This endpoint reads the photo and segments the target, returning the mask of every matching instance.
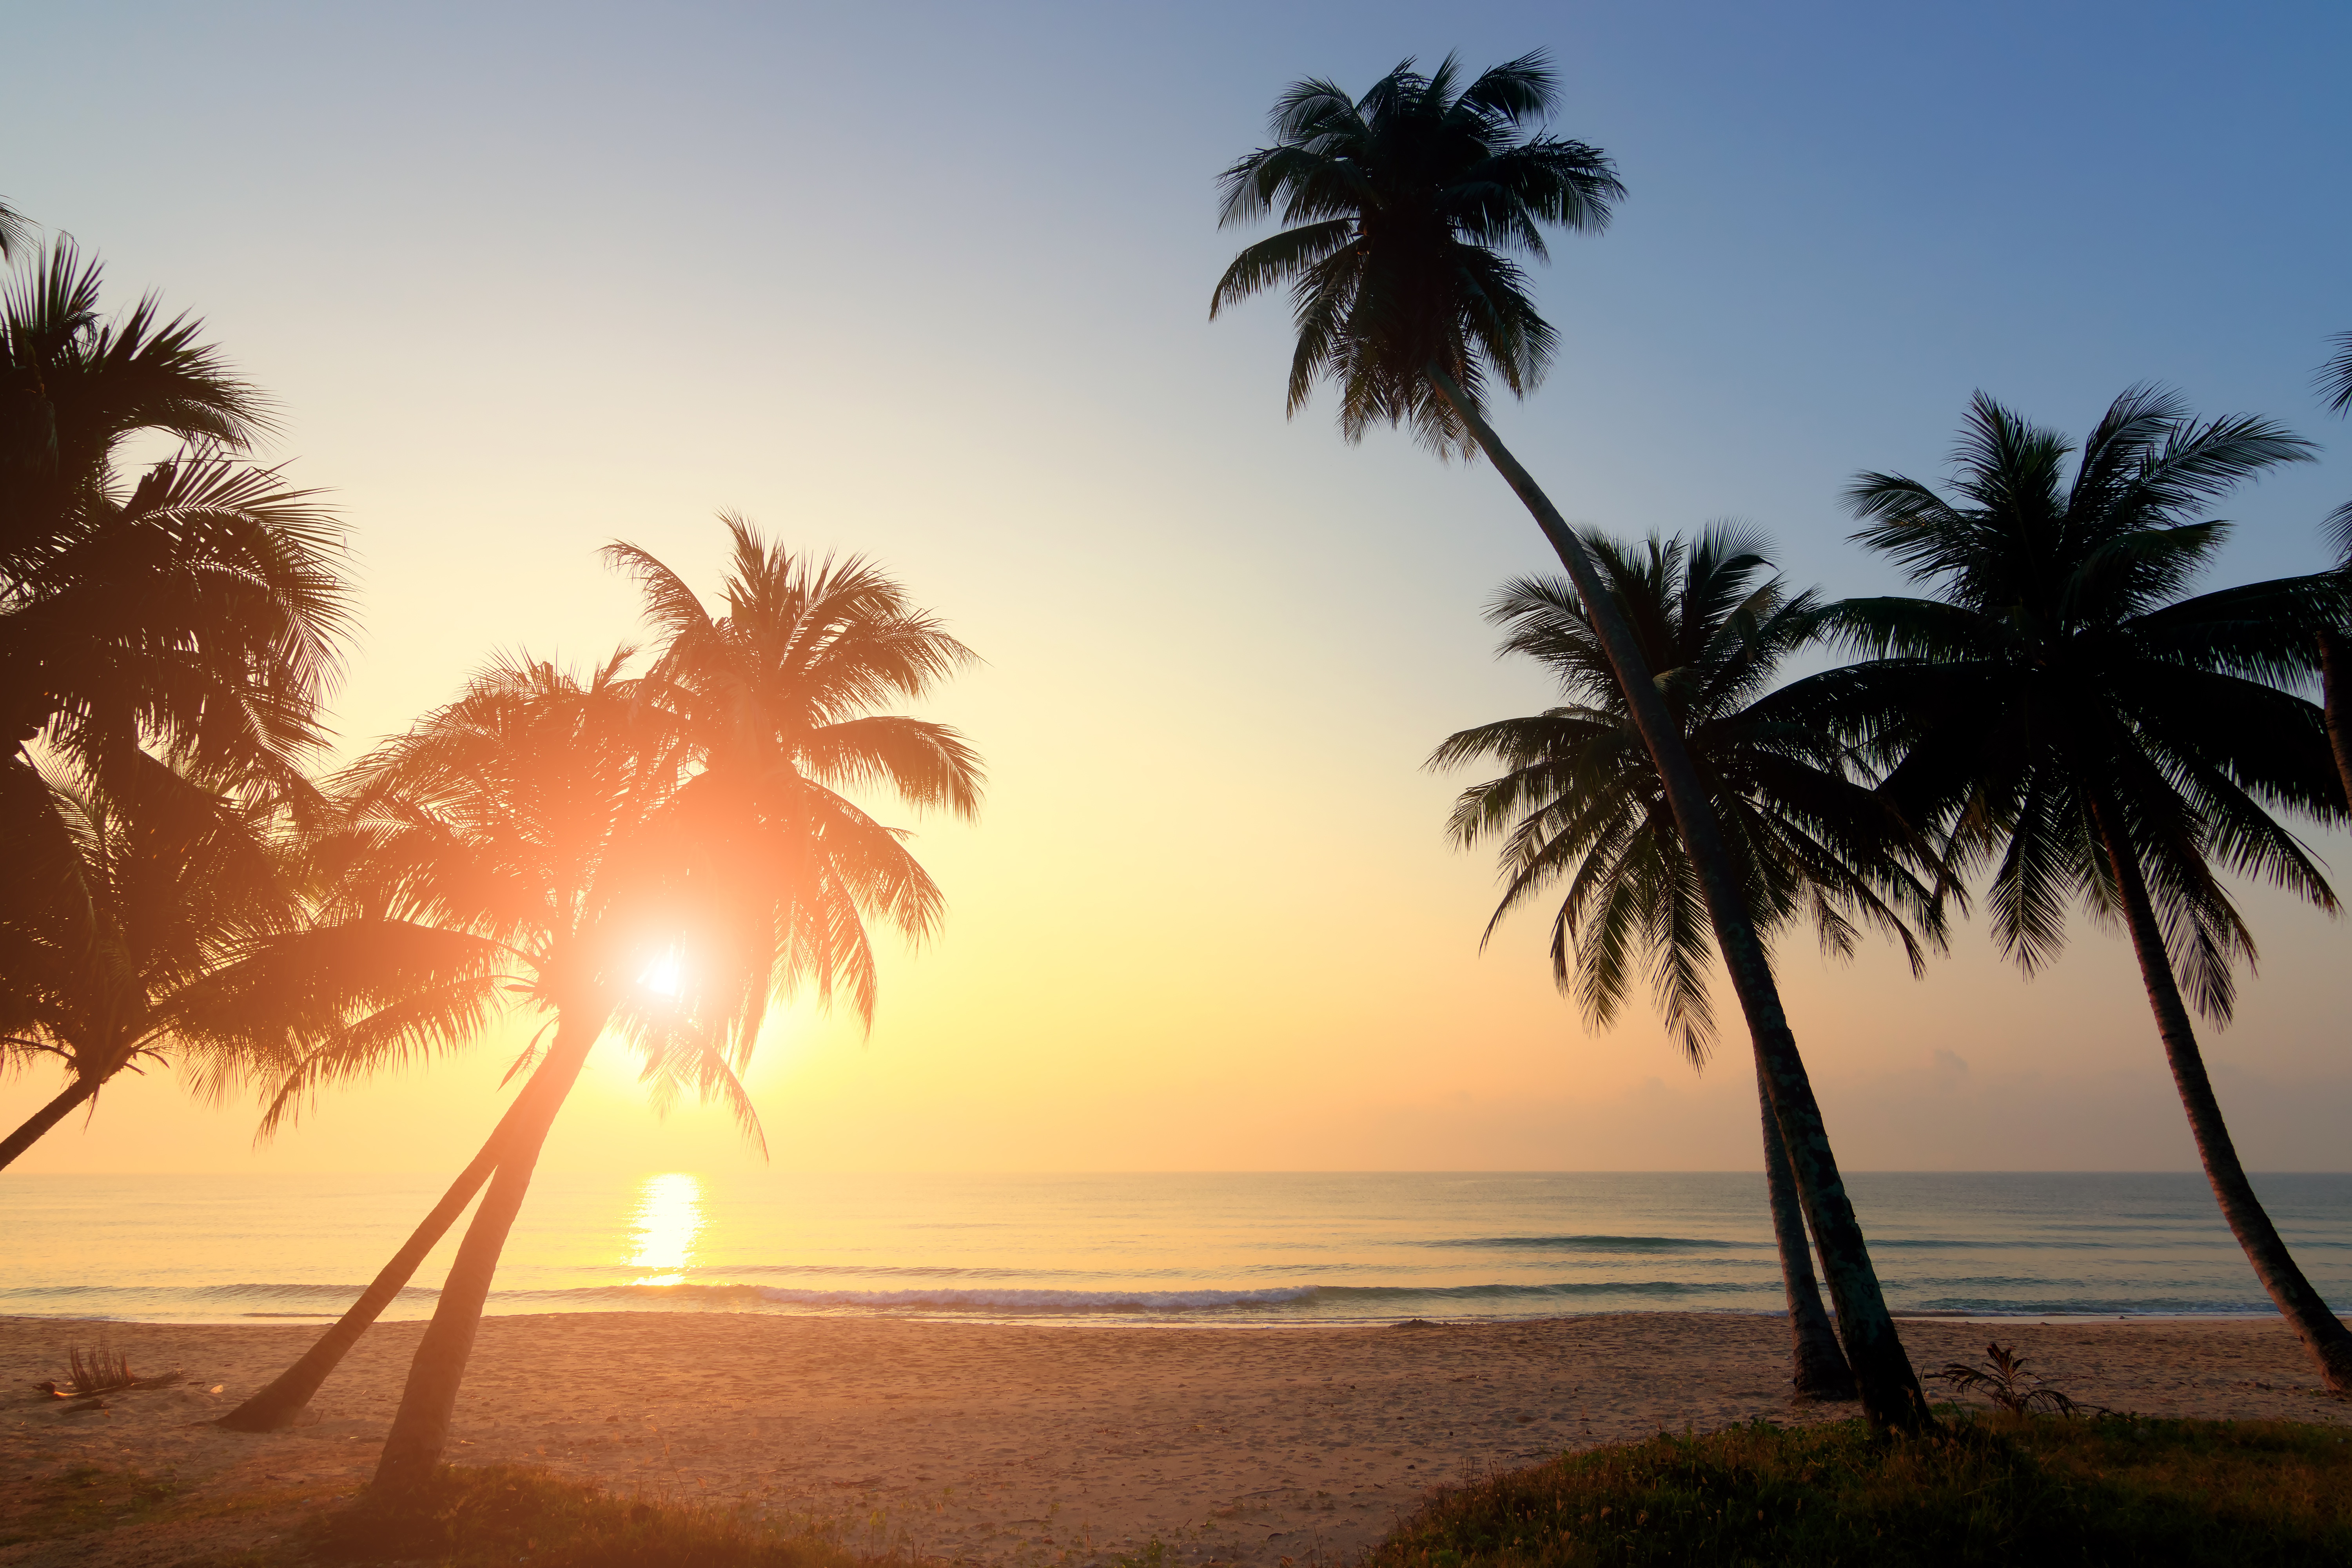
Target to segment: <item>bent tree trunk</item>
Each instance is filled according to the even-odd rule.
[[[1857,1396],[1853,1376],[1839,1346],[1818,1289],[1800,1201],[1766,1083],[1759,1069],[1758,1082],[1768,1196],[1781,1264],[1790,1328],[1793,1391],[1800,1399],[1850,1400]]]
[[[230,1430],[251,1432],[279,1430],[290,1425],[344,1357],[397,1295],[490,1176],[522,1118],[532,1113],[559,1076],[567,1086],[579,1066],[552,1052],[518,1094],[476,1156],[353,1305],[309,1351],[271,1383],[213,1424]]]
[[[0,1142],[0,1168],[5,1168],[69,1113],[95,1095],[100,1084],[96,1078],[78,1076],[67,1089],[47,1103]]]
[[[2295,1262],[2251,1187],[2218,1105],[2136,854],[2131,852],[2113,801],[2093,797],[2091,814],[2125,906],[2127,925],[2168,1062],[2201,1162],[2224,1216],[2268,1295],[2315,1360],[2330,1391],[2352,1394],[2352,1331],[2331,1311]]]
[[[2340,713],[2337,701],[2339,676],[2352,679],[2352,663],[2347,663],[2347,647],[2341,633],[2332,629],[2320,631],[2317,637],[2326,732],[2347,797],[2352,799],[2352,722]]]
[[[550,1089],[525,1114],[517,1117],[487,1193],[465,1235],[423,1340],[418,1346],[373,1484],[377,1493],[393,1496],[415,1491],[430,1480],[447,1445],[450,1419],[504,1242],[526,1194],[546,1136],[606,1017],[601,1008],[568,1016],[559,1007],[558,1039],[544,1069]]]
[[[1874,1428],[1916,1432],[1933,1428],[1935,1421],[1893,1323],[1833,1155],[1804,1064],[1781,1005],[1762,944],[1749,916],[1710,802],[1635,640],[1581,544],[1534,480],[1511,455],[1448,373],[1433,363],[1426,374],[1529,510],[1568,571],[1617,675],[1700,880],[1716,940],[1749,1027],[1758,1060],[1835,1306],[1837,1325],[1867,1418]]]

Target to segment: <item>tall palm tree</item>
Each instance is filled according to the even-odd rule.
[[[2339,674],[2352,679],[2352,660],[2348,660],[2341,622],[2322,628],[2316,637],[2326,729],[2337,770],[2347,792],[2352,792],[2352,717],[2342,713],[2337,699]],[[2321,367],[2316,379],[2319,392],[2330,410],[2340,415],[2352,411],[2352,332],[2344,332],[2331,340],[2336,353]],[[2352,585],[2352,500],[2332,510],[2324,524],[2338,560],[2338,574]]]
[[[1294,415],[1322,379],[1339,386],[1341,431],[1352,441],[1375,424],[1406,425],[1441,454],[1484,452],[1521,499],[1561,561],[1585,605],[1654,763],[1699,879],[1705,908],[1748,1023],[1837,1309],[1839,1328],[1873,1425],[1915,1431],[1933,1422],[1888,1313],[1755,925],[1742,903],[1739,875],[1702,784],[1631,630],[1611,605],[1594,563],[1550,500],[1496,436],[1483,412],[1490,376],[1520,396],[1540,383],[1557,338],[1530,299],[1517,255],[1545,260],[1544,226],[1599,231],[1625,191],[1601,150],[1541,131],[1556,102],[1556,79],[1540,52],[1492,68],[1464,86],[1454,57],[1423,77],[1407,60],[1357,100],[1326,79],[1297,81],[1279,99],[1270,121],[1275,139],[1224,171],[1222,225],[1245,224],[1279,211],[1284,231],[1241,250],[1213,291],[1211,315],[1282,281],[1291,284],[1297,338],[1287,398]]]
[[[151,1064],[177,1065],[198,1093],[215,1098],[235,1085],[280,1074],[292,1064],[223,984],[252,945],[289,926],[300,911],[299,888],[282,810],[273,802],[227,802],[194,788],[151,761],[139,785],[100,795],[46,779],[47,813],[65,825],[65,853],[0,904],[0,1064],[16,1068],[53,1060],[68,1071],[65,1087],[0,1142],[2,1169],[120,1074]]]
[[[1692,541],[1653,539],[1633,550],[1594,531],[1581,536],[1653,668],[1742,869],[1745,902],[1765,937],[1809,917],[1826,952],[1851,956],[1861,922],[1895,937],[1918,973],[1945,932],[1933,855],[1852,771],[1843,751],[1808,714],[1780,712],[1767,690],[1782,662],[1813,637],[1816,596],[1788,592],[1755,534],[1718,524]],[[1565,581],[1517,579],[1499,593],[1487,616],[1509,631],[1500,651],[1536,658],[1558,678],[1564,703],[1538,715],[1486,724],[1452,735],[1430,758],[1434,768],[1493,760],[1507,771],[1463,793],[1448,826],[1465,849],[1498,838],[1506,890],[1487,927],[1566,883],[1552,925],[1550,954],[1555,980],[1596,1030],[1612,1025],[1645,959],[1657,1008],[1688,1060],[1703,1066],[1716,1036],[1706,973],[1712,955],[1699,886],[1652,763],[1591,621]],[[1822,1304],[1785,1151],[1759,1079],[1767,1180],[1790,1317],[1794,1388],[1803,1397],[1853,1397],[1853,1383]]]
[[[2338,589],[2327,576],[2287,579],[2181,597],[2222,544],[2230,525],[2204,515],[2208,504],[2247,478],[2308,455],[2309,446],[2270,420],[2240,416],[2199,422],[2173,395],[2142,385],[2116,399],[2066,471],[2071,443],[1978,394],[1957,447],[1952,498],[1898,474],[1862,473],[1847,492],[1864,542],[1940,596],[1850,600],[1833,607],[1834,625],[1872,660],[1801,682],[1848,715],[1906,817],[1935,832],[1956,869],[1992,866],[1988,902],[2002,950],[2031,973],[2055,957],[2072,900],[2128,931],[2175,1082],[2219,1205],[2266,1289],[2337,1392],[2352,1392],[2352,1337],[2306,1280],[2256,1198],[2223,1120],[2190,1020],[2190,1004],[2217,1024],[2231,1016],[2236,963],[2254,958],[2254,942],[2219,874],[2255,875],[2334,910],[2336,896],[2301,845],[2272,815],[2281,808],[2340,822],[2346,810],[2318,708],[2283,687],[2308,675],[2315,633],[2342,612]]]
[[[709,616],[673,573],[645,552],[619,546],[619,558],[644,579],[666,643],[647,677],[624,680],[617,662],[583,684],[503,670],[354,773],[343,798],[355,821],[385,818],[343,881],[378,893],[303,940],[333,946],[317,964],[289,943],[283,986],[320,989],[330,1040],[283,1103],[324,1079],[371,1070],[404,1049],[461,1043],[488,1021],[501,995],[519,995],[548,1016],[555,1043],[526,1062],[536,1070],[476,1160],[351,1311],[294,1367],[223,1423],[249,1430],[284,1424],[301,1406],[487,1180],[490,1184],[418,1352],[378,1478],[391,1490],[415,1484],[437,1460],[488,1281],[538,1149],[595,1036],[611,1022],[646,1048],[656,1075],[725,1092],[749,1116],[730,1068],[749,1055],[770,995],[806,987],[826,1001],[841,992],[870,1020],[876,990],[865,921],[882,917],[916,940],[936,929],[939,892],[899,840],[833,788],[890,788],[910,805],[977,810],[978,762],[953,730],[868,710],[895,697],[919,697],[969,654],[883,573],[863,562],[812,563],[766,546],[747,525],[730,520],[737,546],[721,616]],[[648,996],[636,981],[652,956],[685,954],[688,1005]],[[485,900],[509,881],[510,915]]]

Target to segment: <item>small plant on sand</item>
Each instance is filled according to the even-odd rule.
[[[1995,1342],[1988,1342],[1985,1363],[1980,1367],[1955,1362],[1930,1375],[1950,1385],[1957,1392],[1980,1394],[2000,1410],[2013,1415],[2049,1414],[2070,1416],[2084,1412],[2086,1408],[2035,1374],[2026,1372],[2026,1358]]]
[[[77,1347],[68,1352],[69,1375],[64,1380],[43,1380],[33,1384],[37,1390],[60,1399],[87,1398],[115,1391],[169,1386],[181,1381],[184,1374],[176,1370],[143,1379],[134,1374],[125,1355],[102,1346],[89,1351]]]

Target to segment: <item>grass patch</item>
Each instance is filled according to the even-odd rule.
[[[1588,1451],[1442,1492],[1370,1553],[1364,1568],[1530,1568],[1592,1564],[1733,1565],[1801,1563],[1809,1568],[2068,1564],[2285,1565],[2352,1563],[2352,1429],[2284,1422],[2160,1420],[2121,1415],[2082,1420],[1958,1415],[1931,1440],[1874,1439],[1859,1421],[1786,1430],[1763,1422],[1701,1436],[1670,1436]]]
[[[24,1490],[12,1496],[0,1517],[0,1546],[70,1537],[133,1523],[156,1515],[179,1494],[173,1482],[127,1470],[110,1470],[79,1464],[55,1474],[35,1479]]]
[[[320,1564],[428,1563],[436,1568],[508,1568],[522,1560],[531,1568],[868,1568],[883,1559],[852,1550],[830,1532],[806,1522],[797,1530],[781,1529],[740,1509],[631,1500],[520,1467],[445,1468],[422,1495],[394,1507],[362,1497],[351,1505],[311,1521],[286,1544],[295,1549],[283,1562]]]

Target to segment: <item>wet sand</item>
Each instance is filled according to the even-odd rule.
[[[1747,1421],[1837,1418],[1853,1406],[1797,1407],[1787,1396],[1785,1330],[1779,1319],[1694,1313],[1609,1314],[1513,1323],[1363,1328],[1120,1328],[957,1324],[719,1314],[614,1313],[491,1318],[484,1324],[457,1415],[454,1461],[532,1463],[616,1490],[751,1503],[767,1511],[852,1521],[861,1539],[939,1559],[989,1564],[1097,1563],[1160,1540],[1177,1562],[1260,1568],[1351,1559],[1434,1485],[1600,1443]],[[324,1325],[145,1325],[0,1318],[0,1496],[78,1464],[171,1475],[202,1493],[257,1490],[317,1501],[354,1491],[369,1476],[423,1324],[379,1325],[315,1399],[306,1426],[257,1437],[201,1425],[268,1380]],[[2297,1343],[2275,1319],[2235,1321],[1904,1321],[1905,1344],[1922,1369],[1976,1356],[1995,1334],[2077,1400],[2152,1415],[2291,1418],[2352,1425],[2352,1404],[2325,1397]],[[32,1380],[63,1374],[68,1349],[103,1342],[128,1354],[135,1372],[185,1371],[183,1386],[109,1395],[102,1409],[68,1409],[32,1393]],[[188,1546],[125,1531],[95,1557],[85,1537],[67,1557],[32,1544],[0,1548],[0,1563],[179,1562]]]

